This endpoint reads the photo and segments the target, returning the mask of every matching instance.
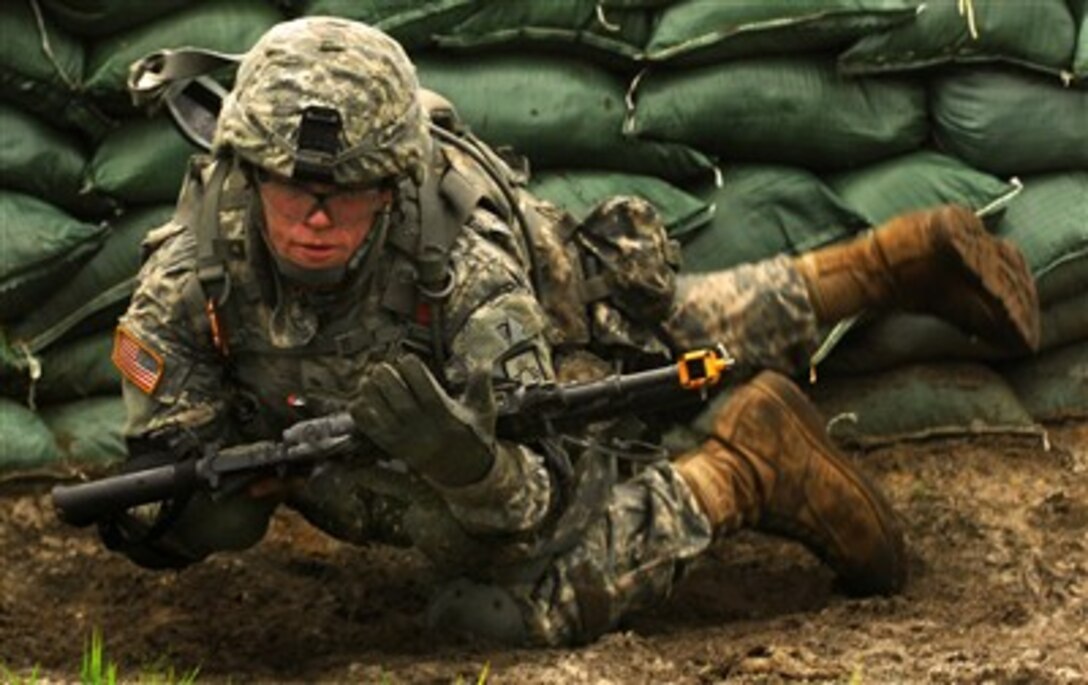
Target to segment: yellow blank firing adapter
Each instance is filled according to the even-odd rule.
[[[721,379],[723,373],[735,364],[735,360],[725,352],[723,347],[698,349],[684,353],[678,363],[679,382],[682,387],[693,390],[699,390],[717,384]]]

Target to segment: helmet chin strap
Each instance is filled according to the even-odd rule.
[[[322,268],[308,268],[297,265],[278,253],[268,240],[266,227],[262,224],[261,235],[278,272],[291,281],[307,287],[320,288],[335,286],[358,273],[366,270],[363,266],[370,266],[384,245],[390,219],[390,209],[387,207],[378,214],[369,235],[359,246],[348,261],[341,265]]]

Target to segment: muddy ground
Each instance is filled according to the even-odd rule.
[[[152,575],[102,551],[89,532],[68,529],[55,522],[41,488],[0,497],[0,665],[25,676],[36,665],[40,676],[61,681],[77,680],[83,642],[96,626],[103,631],[108,655],[130,679],[165,663],[180,671],[200,666],[199,682],[475,682],[487,664],[490,683],[707,683],[733,681],[1088,683],[1088,423],[1049,427],[1050,448],[1023,439],[991,438],[902,445],[854,455],[885,486],[906,523],[914,578],[903,597],[852,601],[834,593],[831,576],[799,547],[748,534],[720,542],[668,605],[634,618],[624,630],[587,647],[573,650],[507,650],[427,635],[419,619],[432,581],[425,563],[411,552],[379,547],[354,549],[326,538],[292,515],[282,515],[263,544],[244,554],[218,558],[179,574]]]

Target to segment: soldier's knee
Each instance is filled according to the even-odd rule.
[[[496,585],[479,583],[463,578],[451,582],[441,589],[430,605],[427,614],[427,623],[429,628],[441,634],[452,634],[476,637],[508,645],[526,645],[536,641],[532,639],[522,608],[508,589]]]
[[[206,496],[198,494],[181,513],[169,534],[185,546],[205,556],[214,552],[244,550],[257,544],[265,535],[272,515],[279,502],[273,498],[256,498],[240,495],[220,500],[212,500]]]
[[[607,607],[601,605],[602,592],[600,588],[591,589],[582,584],[576,586],[552,587],[543,594],[551,597],[550,601],[530,598],[528,589],[533,583],[508,587],[460,578],[445,585],[430,604],[427,616],[428,627],[438,633],[476,637],[512,646],[553,647],[582,645],[591,642],[615,627]],[[519,595],[519,587],[526,591],[527,595]]]

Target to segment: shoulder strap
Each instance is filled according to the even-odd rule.
[[[221,305],[225,300],[229,284],[226,263],[227,256],[220,233],[220,199],[230,166],[224,159],[217,159],[213,164],[210,177],[205,185],[199,203],[198,213],[192,225],[195,234],[197,246],[197,276],[208,297]]]
[[[244,259],[246,251],[244,240],[222,235],[222,214],[226,211],[237,211],[245,205],[244,191],[237,187],[227,188],[231,174],[239,170],[238,163],[222,158],[211,159],[210,171],[206,170],[208,162],[206,157],[190,168],[190,177],[180,199],[176,217],[192,231],[196,242],[196,278],[186,291],[185,298],[193,324],[208,334],[219,352],[226,356],[231,345],[227,337],[237,334],[235,307],[237,298],[231,298],[231,281],[228,263],[230,259]],[[223,325],[224,318],[229,324]]]
[[[421,224],[420,241],[415,259],[419,273],[419,290],[429,299],[443,299],[448,292],[450,272],[449,255],[453,245],[472,213],[479,204],[483,196],[482,190],[472,185],[452,165],[447,165],[440,177],[436,174],[430,175],[421,188],[419,200],[419,213]]]
[[[418,198],[419,242],[413,258],[417,272],[416,289],[428,311],[434,367],[442,376],[445,364],[444,302],[452,290],[453,280],[450,254],[454,243],[482,198],[482,192],[462,177],[447,160],[439,145],[434,151],[440,162],[432,166],[431,171],[420,188]]]

